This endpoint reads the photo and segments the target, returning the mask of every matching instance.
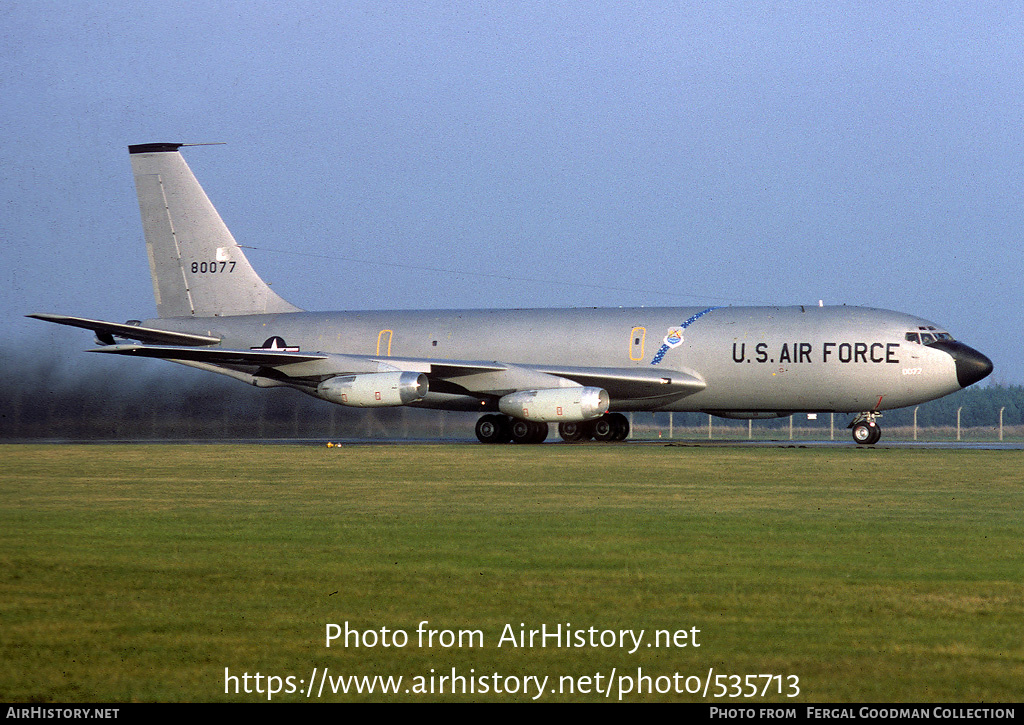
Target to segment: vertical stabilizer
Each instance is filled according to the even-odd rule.
[[[129,146],[142,220],[158,313],[160,317],[204,317],[301,311],[276,294],[256,273],[178,151],[183,144],[157,143]]]

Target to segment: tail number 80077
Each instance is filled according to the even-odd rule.
[[[204,274],[229,273],[233,272],[236,264],[236,261],[223,261],[197,262],[193,261],[191,265],[191,272],[194,274]]]

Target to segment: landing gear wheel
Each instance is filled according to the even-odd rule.
[[[864,445],[872,445],[878,442],[881,436],[881,430],[875,421],[864,421],[855,424],[852,428],[852,437],[857,444]]]
[[[512,422],[511,429],[512,442],[523,444],[532,444],[541,443],[546,439],[549,432],[548,423],[540,422],[526,421],[517,419]]]
[[[606,416],[602,416],[591,423],[592,435],[595,440],[605,442],[613,440],[615,429]]]
[[[560,423],[558,426],[558,431],[561,438],[566,442],[577,442],[589,439],[590,435],[587,424],[580,422],[573,422],[571,423]]]
[[[591,422],[592,434],[595,440],[604,442],[623,441],[629,434],[629,422],[627,418],[620,413],[607,413]]]
[[[620,413],[612,413],[607,416],[610,419],[615,430],[612,440],[617,441],[623,441],[628,437],[630,430],[629,420],[626,416]]]
[[[495,444],[508,442],[511,438],[511,426],[508,419],[505,416],[488,414],[481,417],[477,422],[475,432],[479,441],[486,444]]]
[[[609,415],[606,414],[591,422],[592,434],[595,440],[603,442],[613,441],[618,431],[616,426]]]

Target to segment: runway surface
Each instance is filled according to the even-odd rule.
[[[583,448],[595,446],[644,447],[650,446],[673,447],[758,448],[838,448],[868,450],[890,449],[947,450],[1024,450],[1024,442],[951,441],[883,441],[874,445],[862,446],[848,440],[756,440],[644,439],[612,443],[566,443],[554,436],[541,445],[577,446]],[[323,446],[440,445],[482,445],[474,439],[460,438],[428,439],[299,438],[244,438],[240,439],[211,439],[97,440],[45,439],[0,441],[0,444],[95,445],[278,445]]]

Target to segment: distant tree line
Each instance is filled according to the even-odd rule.
[[[41,354],[3,355],[0,366],[0,440],[62,439],[69,440],[112,439],[367,438],[472,438],[476,415],[401,408],[364,410],[341,407],[286,389],[255,389],[230,379],[161,362],[112,360],[63,363]],[[917,423],[920,428],[954,427],[959,408],[962,428],[996,427],[1002,407],[1004,427],[1024,426],[1024,386],[990,385],[986,387],[975,386],[918,407]],[[882,425],[887,429],[913,424],[914,407],[885,412]],[[674,413],[671,424],[678,428],[707,426],[706,413]],[[636,424],[668,426],[668,414],[636,414]],[[758,429],[789,427],[788,418],[754,422]],[[714,419],[714,426],[748,426],[745,420]],[[836,414],[836,427],[843,427],[851,416]],[[807,424],[804,415],[794,418],[796,425]]]
[[[224,377],[160,361],[134,360],[94,360],[87,356],[72,357],[70,364],[45,355],[3,353],[0,365],[0,440],[127,440],[281,438],[356,438],[472,436],[476,416],[402,408],[363,410],[335,405],[289,389],[258,389]]]

